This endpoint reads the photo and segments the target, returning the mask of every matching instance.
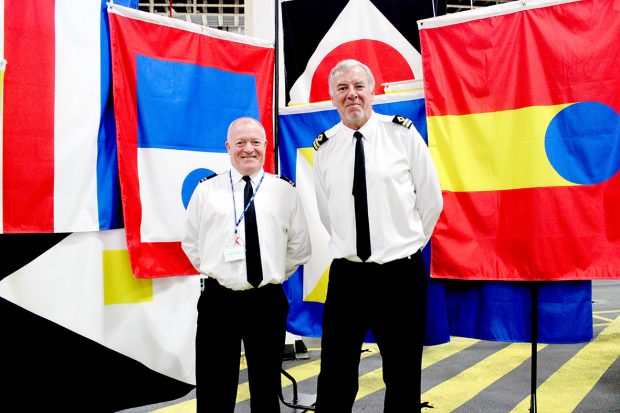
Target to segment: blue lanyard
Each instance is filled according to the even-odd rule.
[[[264,172],[256,188],[253,193],[253,194],[248,203],[245,207],[243,211],[238,220],[237,221],[236,214],[236,205],[234,193],[234,188],[232,180],[232,174],[229,170],[229,176],[231,188],[233,204],[234,215],[233,219],[235,223],[234,234],[236,235],[238,231],[238,227],[240,223],[244,217],[249,207],[253,202],[256,195],[262,183],[265,176]]]

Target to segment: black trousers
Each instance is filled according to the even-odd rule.
[[[196,344],[196,379],[197,413],[232,413],[235,408],[239,376],[241,341],[243,341],[248,368],[251,411],[255,413],[265,413],[280,412],[279,399],[281,366],[285,342],[286,322],[289,304],[281,285],[269,284],[260,288],[243,291],[234,291],[220,286],[215,280],[207,279],[206,287],[198,302],[198,314]]]
[[[328,290],[324,308],[321,359],[321,370],[318,378],[317,413],[342,413],[351,412],[358,390],[359,365],[364,337],[371,330],[381,352],[383,368],[383,377],[386,387],[384,413],[420,412],[422,350],[424,339],[427,283],[421,252],[413,256],[380,265],[373,263],[357,263],[341,259],[333,260],[330,271]]]

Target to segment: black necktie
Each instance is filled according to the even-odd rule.
[[[371,256],[371,250],[369,229],[367,193],[365,171],[365,162],[364,149],[362,140],[363,136],[359,131],[355,131],[354,136],[357,140],[355,150],[355,160],[354,169],[353,188],[352,193],[354,197],[355,206],[356,238],[357,255],[362,261],[366,261]]]
[[[244,220],[245,224],[245,235],[247,280],[253,287],[258,287],[263,278],[260,252],[259,239],[256,220],[256,215],[253,201],[245,212]],[[253,194],[252,184],[249,176],[243,176],[243,179],[246,183],[244,189],[244,208],[248,205]]]

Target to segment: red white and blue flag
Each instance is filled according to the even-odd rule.
[[[265,127],[268,143],[265,165],[266,171],[273,171],[273,82],[274,48],[269,42],[112,5],[109,9],[113,63],[114,97],[117,124],[120,179],[128,249],[134,274],[138,278],[159,277],[197,273],[181,249],[180,241],[183,233],[186,207],[198,181],[213,172],[220,172],[230,167],[225,141],[229,123],[239,116],[250,116],[260,120]]]
[[[544,1],[522,3],[516,2],[419,22],[423,54],[429,145],[439,173],[444,197],[444,209],[435,230],[433,240],[432,275],[436,277],[491,280],[578,280],[620,277],[620,215],[616,210],[620,197],[620,72],[617,67],[620,54],[620,0]]]
[[[0,233],[27,233],[93,231],[122,227],[115,136],[111,97],[110,60],[107,14],[103,0],[40,0],[36,1],[4,0],[4,57],[7,62],[4,78],[2,158],[0,198]],[[135,5],[136,1],[124,0],[120,3]]]

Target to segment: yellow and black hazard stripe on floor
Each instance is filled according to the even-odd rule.
[[[569,345],[538,345],[537,406],[539,412],[620,412],[620,366],[618,361],[620,356],[620,310],[614,311],[595,313],[595,317],[604,317],[607,322],[598,326],[599,331],[594,340],[588,343]],[[463,362],[455,362],[456,366],[452,368],[450,376],[423,392],[422,398],[434,406],[433,412],[528,412],[530,407],[531,355],[531,345],[526,343],[499,344],[487,342],[478,342],[471,347],[481,345],[491,350],[487,356],[484,350],[470,351],[470,358],[477,354],[485,356],[468,366]],[[606,387],[606,383],[601,383],[601,388],[595,389],[606,372],[615,379],[615,390]],[[598,399],[616,399],[605,407]],[[442,353],[442,349],[430,347],[428,353]],[[588,401],[588,396],[595,390],[600,394],[592,395],[593,400]],[[615,363],[615,372],[609,371]],[[455,343],[462,340],[454,339]]]
[[[422,400],[429,404],[423,411],[432,413],[507,412],[530,412],[531,345],[527,343],[502,343],[453,337],[449,343],[425,348],[423,360],[423,389]],[[538,413],[580,412],[611,413],[620,411],[620,309],[593,312],[595,336],[589,343],[553,345],[538,345],[537,362],[538,366],[536,400]],[[381,359],[376,345],[365,345],[360,366],[360,387],[353,412],[381,412],[385,388],[382,379]],[[314,393],[320,366],[320,349],[310,347],[308,360],[284,361],[284,368],[296,379],[300,393]],[[242,362],[241,383],[238,389],[236,413],[249,413],[249,393],[244,366]],[[190,413],[195,411],[195,399],[151,411],[159,413]],[[283,377],[284,394],[287,401],[291,396],[290,382]],[[403,357],[407,356],[407,343],[403,341]],[[291,411],[282,406],[282,412]]]

